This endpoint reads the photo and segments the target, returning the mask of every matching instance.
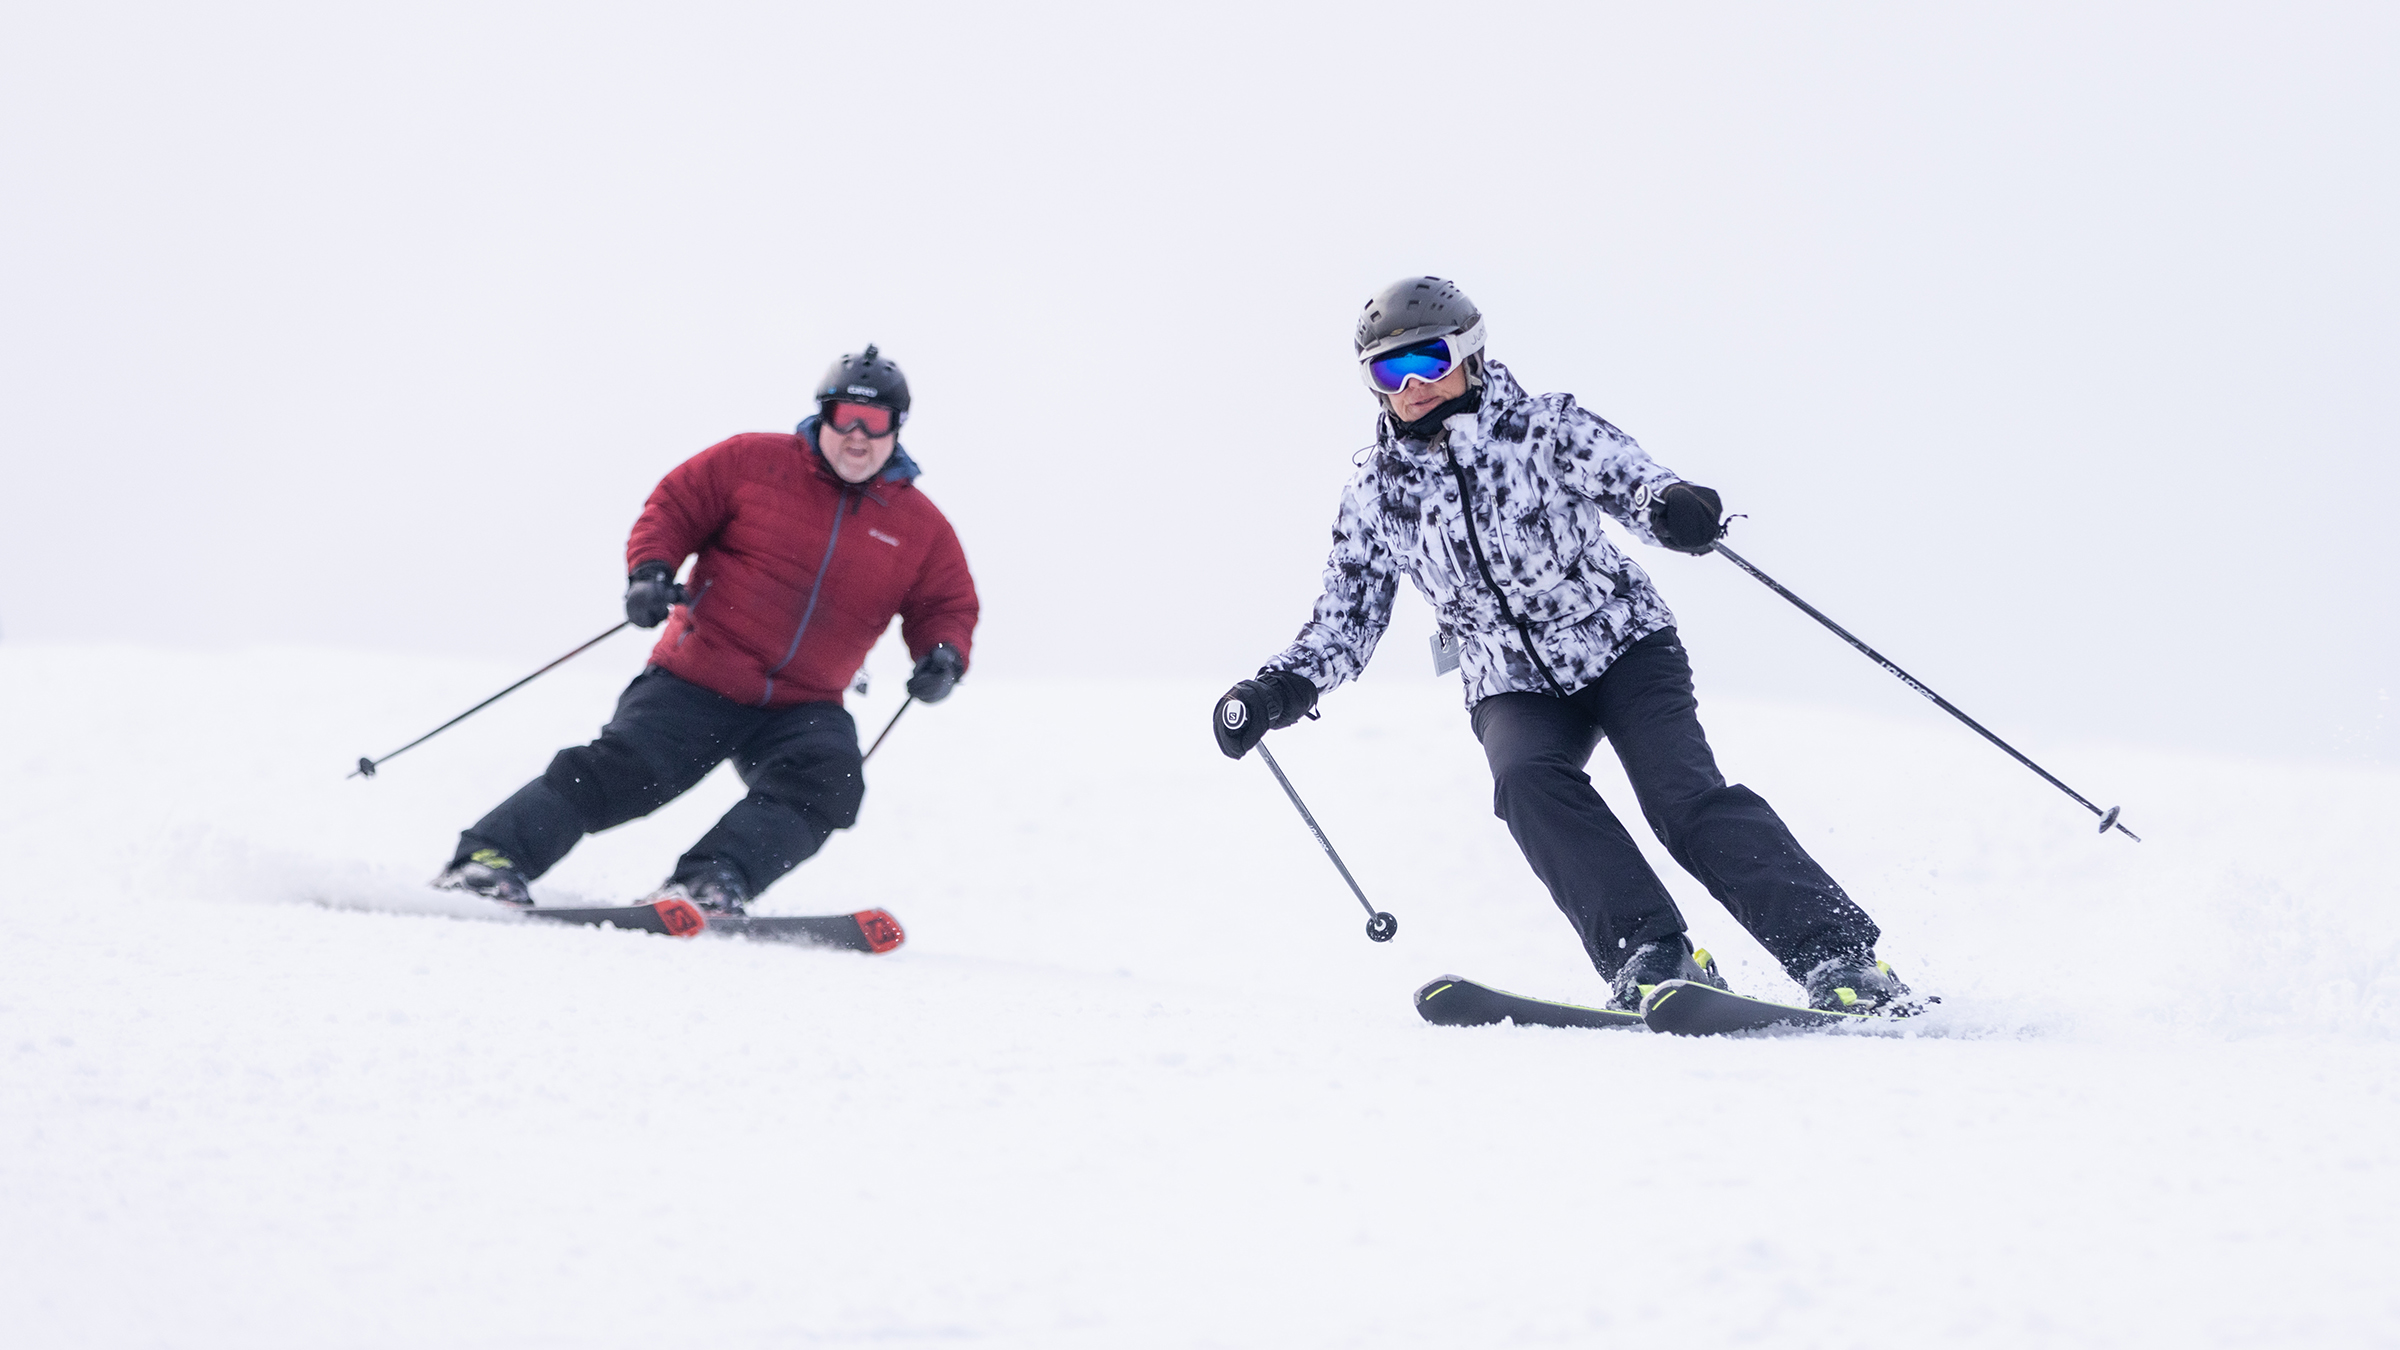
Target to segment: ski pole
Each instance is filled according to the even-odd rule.
[[[362,757],[357,761],[357,768],[345,777],[373,778],[381,764],[421,744],[478,712],[535,679],[603,641],[631,624],[629,619],[619,623],[409,743],[377,759]]]
[[[1912,689],[1980,735],[2100,818],[2098,830],[2103,836],[2113,828],[2140,843],[2140,838],[2119,821],[2119,807],[2113,806],[2103,810],[1849,632],[1839,624],[1718,541],[1713,550],[1809,615]]]
[[[904,699],[903,703],[862,757],[862,764],[872,756],[896,726],[901,717],[916,699],[912,695]]]
[[[1262,742],[1256,748],[1320,845],[1370,916],[1367,932],[1373,942],[1387,942],[1397,933],[1397,919],[1388,912],[1377,911],[1364,895],[1361,889],[1271,753]]]

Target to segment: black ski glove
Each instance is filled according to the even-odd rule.
[[[673,581],[673,568],[665,562],[653,560],[638,564],[630,575],[625,598],[625,610],[628,620],[637,627],[647,629],[656,627],[667,618],[673,606],[684,602],[684,589]]]
[[[1258,677],[1237,683],[1218,701],[1212,723],[1217,742],[1224,755],[1237,760],[1255,746],[1268,730],[1289,727],[1311,712],[1320,693],[1310,680],[1287,671],[1262,668]]]
[[[917,700],[928,703],[937,703],[948,697],[963,674],[965,667],[964,659],[955,647],[946,642],[939,643],[917,662],[906,685],[906,692]]]
[[[1688,553],[1703,554],[1708,553],[1723,534],[1721,497],[1714,490],[1689,483],[1677,482],[1649,496],[1649,520],[1654,534],[1665,547]]]

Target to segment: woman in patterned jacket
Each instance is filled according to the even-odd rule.
[[[1269,730],[1293,725],[1328,691],[1361,673],[1385,628],[1403,571],[1437,611],[1444,659],[1454,654],[1495,783],[1495,808],[1612,989],[1611,1007],[1636,1011],[1650,988],[1671,978],[1724,983],[1690,941],[1676,904],[1583,770],[1603,737],[1614,745],[1647,822],[1678,864],[1702,883],[1823,1007],[1889,1007],[1908,991],[1873,954],[1879,931],[1755,792],[1722,779],[1697,717],[1690,666],[1670,613],[1645,573],[1606,537],[1604,514],[1643,542],[1705,554],[1722,533],[1720,497],[1661,468],[1629,437],[1564,394],[1529,395],[1483,349],[1483,317],[1455,284],[1430,276],[1399,281],[1366,304],[1354,339],[1362,373],[1381,405],[1376,441],[1343,496],[1321,596],[1294,643],[1220,699],[1212,722],[1221,750],[1238,760]]]

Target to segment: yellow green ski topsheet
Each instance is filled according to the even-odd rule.
[[[1653,1031],[1683,1035],[1709,1035],[1787,1027],[1804,1028],[1824,1027],[1875,1020],[1869,1014],[1825,1011],[1755,999],[1689,981],[1677,980],[1659,984],[1645,1001],[1644,1022]]]

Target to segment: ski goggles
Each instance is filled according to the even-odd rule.
[[[878,438],[892,434],[897,426],[897,415],[893,410],[875,405],[841,401],[830,401],[823,406],[823,424],[839,435],[859,430],[871,438]]]
[[[1484,326],[1480,319],[1464,333],[1446,335],[1361,357],[1361,375],[1370,388],[1381,394],[1396,394],[1412,382],[1432,383],[1443,379],[1471,356],[1480,351],[1484,343]]]

